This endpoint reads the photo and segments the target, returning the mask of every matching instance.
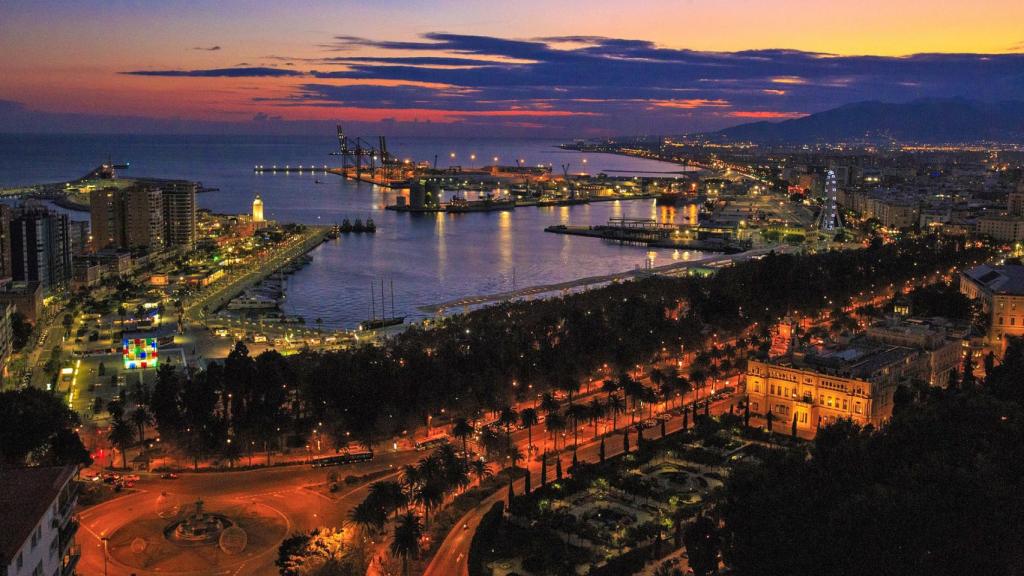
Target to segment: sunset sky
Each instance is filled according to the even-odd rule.
[[[395,134],[594,136],[635,133],[678,133],[711,129],[759,119],[788,119],[859,100],[907,101],[915,98],[961,96],[986,100],[1024,99],[1024,1],[862,0],[857,2],[790,0],[706,0],[455,2],[451,1],[379,0],[374,2],[108,1],[4,1],[0,9],[0,132],[302,132],[338,121],[363,129]]]

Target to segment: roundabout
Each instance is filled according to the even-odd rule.
[[[134,571],[173,574],[216,573],[234,571],[255,557],[274,550],[288,533],[290,522],[281,512],[265,504],[227,499],[214,499],[208,502],[200,499],[169,507],[166,501],[175,499],[174,495],[162,493],[152,513],[140,515],[113,531],[106,542],[109,559]],[[176,513],[168,518],[167,511],[175,508]]]

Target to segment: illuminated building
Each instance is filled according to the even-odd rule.
[[[252,204],[252,222],[257,223],[264,222],[264,209],[263,202],[260,196],[257,194]]]
[[[841,228],[841,223],[838,212],[838,191],[836,173],[830,169],[826,174],[824,190],[824,202],[821,213],[819,217],[819,226],[820,230],[827,233],[831,233]]]
[[[750,360],[745,378],[751,412],[767,415],[769,411],[774,415],[776,431],[788,430],[795,418],[799,431],[809,432],[842,419],[849,419],[861,425],[881,425],[891,416],[894,391],[899,384],[921,375],[923,367],[920,356],[916,351],[908,348],[862,342],[841,350],[801,352],[768,361]]]
[[[122,189],[109,188],[93,192],[90,198],[90,211],[93,241],[93,250],[98,251],[108,248],[128,249],[137,248],[144,248],[148,250],[158,250],[164,247],[164,212],[162,191],[158,187],[148,186],[134,186]]]
[[[50,292],[67,287],[72,277],[72,256],[68,228],[69,216],[48,209],[44,206],[26,205],[14,210],[11,221],[11,275],[15,281],[40,283],[46,292]]]
[[[998,266],[984,264],[960,273],[960,292],[966,296],[980,301],[982,310],[991,319],[985,338],[986,344],[993,347],[1001,353],[1005,342],[1005,336],[1024,336],[1024,266],[1010,264]]]
[[[127,337],[123,339],[122,353],[124,368],[130,370],[139,369],[156,368],[158,365],[158,341],[156,337],[139,337],[131,338]]]
[[[163,196],[163,217],[165,229],[164,235],[166,244],[170,246],[182,246],[190,249],[195,245],[197,221],[195,196],[198,188],[198,183],[181,180],[159,181]]]

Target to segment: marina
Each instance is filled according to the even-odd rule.
[[[166,136],[83,136],[74,142],[40,135],[12,143],[0,137],[0,152],[17,164],[17,170],[0,171],[0,184],[13,187],[78,178],[96,166],[96,158],[130,159],[132,173],[160,178],[190,177],[220,191],[197,195],[198,208],[221,214],[245,213],[257,193],[263,198],[267,220],[298,223],[323,230],[321,239],[311,239],[308,250],[314,261],[292,274],[280,313],[287,318],[321,319],[324,330],[353,329],[368,318],[367,288],[374,278],[395,279],[395,316],[406,316],[407,323],[432,317],[418,308],[461,298],[632,270],[644,264],[653,249],[657,265],[676,261],[685,251],[597,242],[590,238],[543,233],[547,226],[603,224],[612,217],[633,217],[682,222],[680,212],[657,206],[653,195],[645,198],[590,198],[589,202],[546,205],[541,199],[523,198],[515,210],[454,214],[439,212],[421,214],[384,209],[410,196],[411,190],[388,188],[321,173],[255,173],[252,167],[268,158],[281,165],[337,164],[327,152],[336,148],[329,133],[306,136]],[[613,187],[631,188],[632,177],[665,177],[657,171],[686,169],[679,165],[628,157],[561,150],[554,140],[394,138],[387,144],[410,158],[432,158],[437,155],[453,164],[470,161],[472,156],[500,165],[522,159],[524,166],[569,165],[568,173],[616,171]],[[332,234],[344,219],[374,219],[376,234]],[[270,273],[212,295],[209,308],[214,311]],[[39,156],[27,157],[21,150],[45,149],[60,162],[39,162]],[[508,191],[527,191],[525,186],[508,185]],[[459,191],[474,200],[477,191]]]

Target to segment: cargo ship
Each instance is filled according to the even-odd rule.
[[[516,207],[515,200],[511,198],[505,199],[496,199],[489,194],[481,200],[471,201],[459,196],[453,198],[446,204],[446,212],[456,213],[509,210]]]

